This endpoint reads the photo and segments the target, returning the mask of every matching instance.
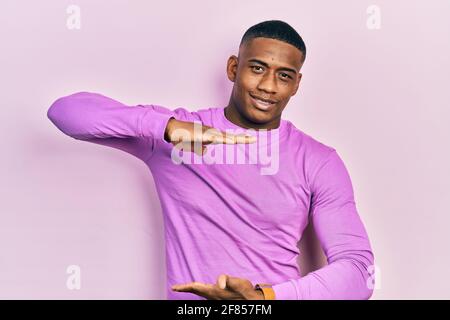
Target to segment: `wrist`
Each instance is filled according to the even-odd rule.
[[[276,299],[274,289],[273,291],[272,285],[268,284],[256,284],[254,288],[257,291],[261,292],[264,300],[274,300]]]
[[[171,117],[168,121],[165,129],[164,138],[167,142],[171,142],[171,129],[173,125],[176,120],[174,117]]]
[[[258,289],[254,289],[255,295],[255,299],[258,300],[265,300],[264,294],[262,290]]]

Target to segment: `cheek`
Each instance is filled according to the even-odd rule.
[[[258,76],[249,72],[243,71],[245,72],[241,72],[238,78],[238,81],[242,89],[244,89],[248,91],[249,89],[252,90],[257,86],[259,80]]]
[[[294,86],[287,84],[285,85],[283,85],[279,86],[279,90],[280,102],[288,103],[287,102],[291,97],[294,91]]]
[[[288,101],[286,100],[281,100],[283,101],[279,101],[277,111],[276,110],[277,115],[281,115],[284,110],[286,107],[288,103]]]

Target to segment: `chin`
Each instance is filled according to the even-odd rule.
[[[269,123],[273,120],[273,116],[270,114],[260,110],[251,105],[247,108],[246,113],[246,117],[251,121],[258,124],[262,124]]]

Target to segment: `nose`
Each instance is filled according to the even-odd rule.
[[[265,92],[269,94],[272,94],[276,93],[276,81],[271,73],[267,73],[269,74],[264,75],[259,83],[257,87],[258,89]]]

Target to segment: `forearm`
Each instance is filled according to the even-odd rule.
[[[58,99],[51,105],[47,113],[48,118],[64,133],[76,139],[85,140],[100,138],[119,138],[140,137],[163,138],[168,119],[172,116],[169,112],[162,112],[151,107],[141,106],[127,106],[117,101],[97,93],[79,92]]]
[[[373,286],[368,271],[368,267],[373,264],[373,255],[368,250],[367,252],[338,260],[299,279],[293,279],[273,286],[277,300],[320,300],[324,299],[329,300],[337,299],[354,300],[365,300],[370,298],[373,292]]]
[[[155,105],[148,105],[127,106],[120,102],[97,93],[79,92],[58,99],[48,108],[47,116],[63,133],[76,139],[111,147],[127,152],[145,161],[149,159],[154,149],[155,141],[159,139],[163,140],[169,118],[174,117],[174,112],[164,107]]]

